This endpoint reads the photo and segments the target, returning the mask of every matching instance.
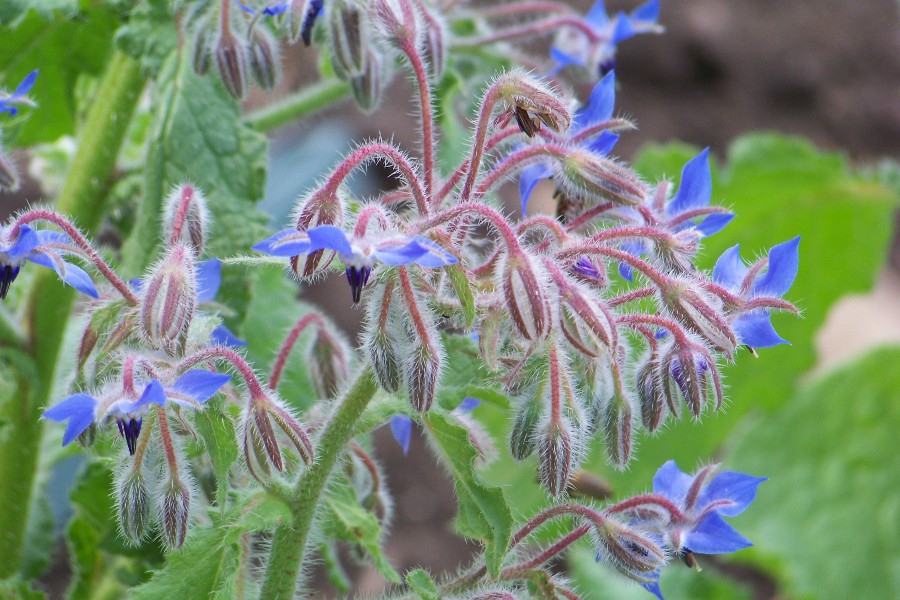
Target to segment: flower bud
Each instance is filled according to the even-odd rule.
[[[613,367],[613,371],[615,378],[615,391],[613,395],[603,408],[601,416],[601,420],[608,457],[614,466],[623,470],[630,460],[633,440],[633,401],[627,389],[622,385],[621,376],[617,367]]]
[[[636,375],[636,385],[641,411],[641,417],[644,428],[649,432],[655,432],[662,424],[667,413],[666,404],[667,406],[666,395],[657,373],[657,367],[655,357],[651,356],[643,360],[638,368]]]
[[[584,392],[586,399],[585,413],[587,435],[591,435],[602,428],[604,417],[604,409],[610,401],[615,392],[615,374],[613,368],[613,358],[607,354],[588,362],[584,369]]]
[[[366,69],[367,50],[371,43],[369,39],[370,25],[363,7],[354,0],[337,0],[329,4],[329,28],[332,51],[332,63],[336,75],[343,80],[348,80],[363,75]]]
[[[311,346],[307,362],[311,379],[315,387],[319,398],[332,398],[336,397],[341,384],[349,379],[350,374],[349,355],[349,349],[344,341],[334,332],[319,328]]]
[[[146,533],[150,515],[150,504],[149,485],[140,467],[132,468],[133,462],[128,468],[124,470],[121,477],[116,486],[120,529],[125,538],[134,543],[139,543]]]
[[[585,149],[570,149],[558,166],[556,181],[565,194],[585,199],[597,203],[609,201],[626,206],[637,206],[644,202],[648,193],[648,187],[633,171],[611,159]]]
[[[178,347],[183,344],[194,312],[197,296],[195,268],[193,252],[183,244],[177,243],[151,273],[144,287],[140,303],[140,325],[142,333],[150,344],[173,355]]]
[[[237,100],[242,100],[246,94],[247,86],[247,52],[244,42],[229,32],[223,31],[216,42],[214,50],[215,61],[227,91]]]
[[[425,38],[422,53],[423,59],[429,67],[429,73],[433,82],[439,82],[444,73],[447,57],[447,41],[449,34],[446,25],[436,14],[425,7],[420,1],[418,5],[425,21],[424,34]]]
[[[709,400],[709,391],[712,386],[716,399],[715,408],[718,409],[722,401],[722,393],[717,368],[711,355],[698,346],[683,348],[674,348],[660,362],[659,373],[663,395],[674,413],[677,405],[677,397],[680,393],[694,418],[699,417]]]
[[[417,13],[410,0],[373,0],[370,7],[372,21],[383,38],[387,41],[397,46],[409,45],[417,48],[422,30]]]
[[[381,387],[391,393],[395,392],[400,388],[402,381],[402,375],[401,352],[399,344],[391,328],[393,317],[391,304],[393,299],[394,279],[390,278],[385,284],[377,289],[378,298],[367,305],[366,332],[364,345],[367,351],[377,378]]]
[[[169,548],[179,548],[184,542],[188,531],[191,496],[190,489],[176,477],[172,477],[168,482],[160,498],[159,510],[162,539]]]
[[[543,393],[543,384],[539,384],[534,394],[529,394],[524,398],[517,411],[510,436],[510,448],[512,456],[517,460],[523,460],[534,452],[537,442],[537,430],[544,412]]]
[[[278,404],[273,403],[270,409],[274,420],[294,447],[298,454],[305,464],[311,464],[314,458],[314,450],[308,434],[306,430],[294,416],[286,409]]]
[[[559,315],[560,327],[567,339],[574,348],[587,357],[595,358],[607,356],[617,342],[618,335],[614,318],[610,311],[596,300],[587,291],[565,279],[561,272],[552,272],[559,289]]]
[[[249,43],[247,61],[254,79],[261,89],[268,91],[272,90],[280,80],[281,74],[281,66],[277,40],[264,28],[256,27],[252,33],[252,37]]]
[[[539,476],[542,484],[552,496],[557,496],[563,493],[566,489],[573,470],[573,447],[572,438],[564,421],[561,419],[555,422],[551,421],[545,429],[539,436],[538,444],[539,464]]]
[[[275,397],[252,398],[248,403],[243,420],[243,446],[245,461],[252,476],[261,482],[271,473],[270,466],[280,472],[284,470],[285,462],[272,422],[276,424],[292,445],[303,462],[309,464],[313,461],[314,451],[307,431],[293,415]]]
[[[163,230],[164,238],[171,244],[182,242],[192,248],[195,256],[200,256],[203,250],[210,218],[206,199],[202,191],[192,185],[184,184],[175,187],[165,200],[163,216]]]
[[[19,180],[18,169],[10,156],[5,153],[0,146],[0,193],[5,192],[14,192],[18,190],[20,185]]]
[[[717,349],[723,351],[728,357],[732,355],[737,346],[737,340],[735,334],[720,310],[714,308],[712,303],[715,299],[688,288],[686,284],[676,280],[666,288],[662,290],[661,298],[665,307],[675,320],[687,328],[705,339]]]
[[[443,360],[441,351],[432,345],[429,340],[418,340],[407,362],[406,378],[410,402],[417,412],[428,412],[434,400]]]
[[[212,62],[211,36],[212,30],[209,25],[209,18],[204,18],[199,21],[193,31],[192,48],[192,65],[195,72],[199,75],[206,75]]]
[[[288,26],[291,42],[295,43],[298,39],[302,39],[304,45],[308,47],[311,43],[312,39],[312,33],[315,22],[321,11],[324,4],[324,0],[290,0],[287,10],[288,18]]]
[[[323,225],[333,225],[342,229],[344,223],[344,212],[347,202],[343,188],[339,189],[337,194],[329,194],[323,187],[300,201],[295,211],[295,226],[298,230],[305,231]],[[300,277],[309,277],[325,269],[336,256],[335,252],[328,250],[318,250],[307,255],[301,270],[301,266],[297,257],[293,258],[291,263],[295,274]]]
[[[597,561],[607,563],[626,576],[641,583],[651,583],[659,577],[657,571],[666,564],[666,553],[659,543],[639,529],[617,522],[608,518],[604,524],[594,528],[595,544],[597,548]]]
[[[533,137],[540,129],[542,123],[554,131],[561,132],[567,130],[571,123],[571,117],[567,104],[559,98],[559,94],[544,82],[520,69],[515,69],[499,77],[493,86],[499,97],[502,107],[497,119],[498,124],[515,117],[520,128],[528,137]]]
[[[363,74],[352,78],[350,82],[354,97],[360,109],[368,113],[374,111],[381,99],[383,88],[383,62],[380,54],[368,48],[365,61],[365,69]]]
[[[545,337],[550,331],[551,319],[550,304],[546,294],[546,278],[542,270],[538,270],[534,261],[524,253],[520,251],[508,256],[499,272],[502,278],[499,283],[510,317],[519,333],[527,340],[537,341]]]
[[[501,311],[494,309],[488,309],[482,317],[480,325],[477,339],[482,361],[489,370],[494,371],[499,371],[498,353],[500,342],[500,331]]]

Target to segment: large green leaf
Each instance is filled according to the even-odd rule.
[[[53,2],[44,10],[34,9],[22,14],[10,25],[0,25],[0,88],[13,89],[25,75],[38,68],[41,72],[30,96],[38,104],[38,108],[26,108],[25,112],[34,114],[22,124],[14,141],[17,145],[24,146],[53,141],[62,135],[74,133],[78,108],[75,91],[79,77],[84,74],[96,76],[101,73],[111,50],[113,35],[118,24],[117,14],[101,3],[84,0],[78,2]]]
[[[775,572],[793,595],[823,598],[900,598],[900,455],[896,449],[900,422],[900,348],[882,349],[804,389],[777,414],[765,415],[741,432],[726,463],[728,468],[769,477],[751,508],[734,523],[736,527],[755,542],[759,559],[777,559]]]
[[[485,562],[490,573],[495,576],[499,574],[512,533],[513,519],[508,503],[501,488],[485,484],[475,470],[475,461],[479,454],[470,441],[468,431],[434,408],[423,420],[434,441],[444,457],[452,475],[459,506],[457,528],[462,535],[482,541],[485,546]]]

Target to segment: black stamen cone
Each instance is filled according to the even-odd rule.
[[[18,275],[20,268],[9,265],[2,265],[0,268],[0,300],[5,299],[6,296],[11,285]]]
[[[120,433],[125,439],[130,455],[135,455],[137,441],[140,434],[142,421],[141,419],[129,419],[127,422],[122,420],[117,421]]]
[[[355,267],[347,267],[346,272],[347,280],[351,287],[353,303],[360,303],[362,290],[368,281],[372,269],[368,267],[359,268]]]

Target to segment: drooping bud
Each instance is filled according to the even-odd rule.
[[[364,343],[380,386],[390,393],[396,392],[402,384],[402,375],[403,371],[401,349],[393,330],[392,302],[395,278],[391,278],[381,287],[376,289],[377,299],[367,304],[366,333]]]
[[[632,170],[614,160],[582,148],[575,148],[568,151],[565,157],[558,165],[555,180],[565,194],[597,203],[609,201],[626,206],[636,206],[642,204],[647,197],[648,187]]]
[[[329,3],[329,30],[332,49],[332,63],[336,75],[343,80],[348,80],[363,75],[366,70],[367,50],[371,43],[369,39],[370,25],[367,14],[362,6],[354,0],[338,0]]]
[[[654,355],[650,355],[641,361],[635,376],[635,380],[641,411],[641,417],[644,428],[649,432],[655,432],[662,424],[667,413],[667,402],[662,383],[657,375],[657,362]]]
[[[149,485],[140,466],[134,469],[131,462],[122,472],[116,486],[116,492],[120,529],[125,538],[134,543],[140,543],[146,532],[150,517],[150,502]]]
[[[171,248],[168,253],[150,274],[144,287],[140,302],[140,322],[141,332],[150,344],[173,355],[185,339],[197,300],[196,273],[193,253],[185,244],[178,243]]]
[[[384,80],[383,73],[384,68],[381,54],[370,49],[366,52],[365,67],[363,74],[352,78],[350,82],[354,97],[360,109],[368,113],[374,111],[381,100]]]
[[[192,185],[184,184],[175,187],[165,199],[163,217],[163,230],[164,238],[171,244],[182,242],[192,248],[195,256],[200,256],[203,251],[210,218],[206,199],[202,191]]]
[[[559,291],[559,317],[560,327],[567,339],[574,348],[587,357],[596,358],[608,355],[617,344],[618,338],[615,319],[610,310],[596,300],[589,292],[565,277],[561,270],[550,264],[550,271]]]
[[[658,579],[658,570],[666,564],[666,555],[660,544],[640,529],[620,523],[608,518],[603,525],[594,528],[594,537],[597,550],[597,561],[607,563],[629,578],[642,583],[650,583]]]
[[[509,255],[498,272],[502,278],[498,284],[503,294],[510,318],[518,331],[527,340],[536,341],[545,337],[550,330],[551,322],[551,310],[549,301],[546,295],[546,277],[542,270],[538,269],[534,260],[522,251]]]
[[[708,402],[711,387],[716,399],[715,408],[718,409],[722,401],[722,392],[716,365],[711,355],[698,345],[689,347],[673,347],[659,362],[658,377],[661,381],[662,394],[673,412],[677,412],[678,396],[683,398],[693,416],[698,418]]]
[[[688,329],[704,338],[717,349],[723,351],[728,357],[732,355],[737,346],[737,339],[734,332],[720,309],[713,307],[721,304],[717,299],[689,288],[688,285],[678,280],[673,280],[672,284],[663,289],[661,296],[662,303],[675,320]]]
[[[19,188],[19,180],[18,169],[10,156],[5,153],[0,146],[0,193],[5,192],[16,192]]]
[[[329,193],[326,188],[320,188],[299,202],[295,210],[295,227],[302,232],[323,225],[333,225],[342,229],[344,223],[344,216],[346,203],[345,190],[339,188],[336,194]],[[318,250],[307,255],[302,265],[297,257],[293,258],[291,263],[294,271],[299,277],[308,277],[325,269],[336,256],[335,252],[328,250]]]
[[[538,427],[544,412],[543,393],[544,381],[536,384],[537,388],[534,394],[529,394],[524,398],[517,411],[510,436],[510,448],[512,456],[517,460],[523,460],[532,454],[536,447],[538,436]]]
[[[208,18],[202,18],[193,29],[193,36],[191,49],[192,65],[195,72],[199,75],[205,75],[208,71],[212,62],[212,35],[213,31],[210,27]]]
[[[615,392],[603,408],[601,419],[607,454],[612,464],[619,469],[624,469],[631,458],[633,439],[633,421],[634,417],[633,402],[629,389],[624,387],[618,365],[614,363],[613,370],[615,385]]]
[[[550,421],[547,427],[539,436],[538,446],[539,462],[539,475],[542,484],[552,496],[557,496],[563,493],[567,487],[572,472],[573,462],[573,442],[565,422],[561,419],[556,421]]]
[[[247,90],[247,50],[244,42],[228,31],[223,31],[216,41],[214,49],[214,57],[224,85],[231,96],[238,100],[243,100]]]
[[[501,102],[501,109],[496,121],[499,125],[505,123],[514,117],[523,132],[531,138],[540,130],[542,124],[557,132],[567,131],[571,123],[571,116],[567,104],[560,99],[559,94],[544,82],[520,69],[515,69],[503,75],[495,82],[494,87]]]
[[[341,384],[349,379],[350,372],[349,357],[349,349],[346,343],[337,332],[327,330],[323,327],[318,327],[316,335],[312,343],[307,361],[309,367],[310,377],[320,398],[335,398]]]
[[[480,324],[478,336],[478,342],[479,348],[483,362],[491,371],[495,371],[499,370],[498,356],[500,341],[500,323],[502,315],[500,311],[495,309],[489,309],[483,316]]]
[[[433,345],[430,340],[420,340],[412,351],[410,356],[407,360],[406,379],[410,402],[417,412],[428,412],[434,400],[443,360],[440,348]]]
[[[428,9],[421,0],[416,2],[425,22],[424,33],[425,37],[422,52],[423,58],[429,67],[429,74],[433,82],[438,82],[442,78],[445,68],[447,57],[447,40],[449,35],[446,25],[436,13]]]
[[[373,0],[370,7],[372,21],[383,38],[388,42],[399,47],[405,46],[418,47],[422,29],[416,9],[412,5],[410,0]]]
[[[162,539],[169,548],[179,548],[184,542],[188,531],[191,496],[190,488],[176,477],[172,477],[165,486],[160,497],[159,510]]]
[[[287,8],[289,32],[292,43],[295,43],[298,39],[302,39],[304,45],[308,47],[311,43],[312,39],[312,34],[314,25],[323,8],[324,0],[290,0]]]
[[[604,409],[609,403],[615,392],[615,375],[613,369],[613,359],[611,353],[588,361],[584,369],[584,394],[586,399],[585,412],[587,435],[591,435],[602,428],[605,416]]]
[[[278,48],[278,43],[269,31],[261,27],[257,27],[253,29],[248,49],[248,64],[254,79],[261,89],[268,91],[272,90],[278,83],[281,77],[281,63]]]
[[[275,397],[252,398],[248,403],[243,420],[243,448],[246,465],[252,476],[261,482],[270,475],[271,467],[280,472],[284,470],[285,462],[273,424],[273,421],[288,439],[303,462],[309,464],[313,459],[313,448],[307,431],[293,415]]]
[[[311,464],[314,457],[314,450],[309,436],[307,431],[293,415],[285,408],[279,404],[273,403],[270,409],[272,417],[276,423],[291,443],[301,459],[306,464]]]

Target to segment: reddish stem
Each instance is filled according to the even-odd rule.
[[[401,43],[401,49],[407,57],[413,69],[419,94],[421,109],[423,136],[423,149],[425,188],[425,195],[434,202],[433,191],[433,183],[435,167],[434,160],[434,117],[430,86],[428,79],[426,67],[416,46],[411,40],[404,39]]]
[[[310,313],[300,318],[292,328],[282,344],[277,355],[269,380],[269,388],[274,391],[277,387],[287,360],[299,336],[306,327],[313,323],[320,328],[324,327],[324,322],[321,316],[316,313]]]
[[[219,359],[227,361],[241,374],[253,402],[266,397],[266,393],[252,368],[240,354],[225,346],[210,346],[184,358],[179,364],[176,370],[183,373],[194,366],[210,359]]]
[[[593,28],[580,17],[576,16],[558,16],[540,20],[520,26],[500,30],[488,35],[458,40],[453,46],[460,47],[467,47],[480,46],[497,42],[532,36],[554,33],[561,27],[571,27],[586,35],[589,41],[595,44],[606,40],[602,37]]]

